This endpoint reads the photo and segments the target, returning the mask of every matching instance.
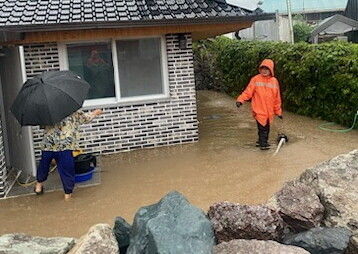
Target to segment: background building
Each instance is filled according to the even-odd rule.
[[[287,0],[263,0],[259,7],[261,9],[266,13],[276,13],[276,18],[272,20],[268,20],[255,22],[251,28],[240,30],[237,34],[241,39],[246,40],[276,41],[290,41],[287,5]],[[294,16],[298,14],[302,16],[303,20],[311,24],[317,24],[321,21],[336,14],[344,14],[347,4],[347,0],[319,0],[315,1],[307,0],[291,0],[291,7],[292,15]]]

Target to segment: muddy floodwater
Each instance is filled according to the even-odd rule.
[[[264,202],[282,187],[283,183],[298,176],[307,168],[318,164],[335,156],[358,148],[358,131],[343,133],[324,131],[317,127],[324,122],[284,112],[284,121],[276,118],[271,130],[270,141],[272,148],[268,151],[261,151],[254,146],[257,136],[256,123],[251,116],[249,103],[244,104],[240,109],[236,108],[234,99],[220,93],[200,90],[197,95],[198,103],[199,142],[191,144],[140,150],[101,157],[101,185],[76,189],[72,200],[65,202],[61,191],[53,192],[40,196],[31,195],[0,200],[0,235],[12,232],[22,232],[27,234],[43,236],[63,236],[80,237],[95,223],[108,223],[112,226],[117,215],[132,223],[135,213],[140,207],[155,203],[170,191],[177,190],[186,196],[190,202],[206,211],[216,201],[227,201],[244,204],[258,204]],[[290,139],[274,157],[276,138],[279,132],[285,133]]]

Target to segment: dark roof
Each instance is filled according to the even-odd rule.
[[[6,27],[10,26],[46,25],[50,24],[99,23],[126,21],[139,21],[162,20],[168,21],[172,20],[223,17],[253,16],[257,13],[239,7],[228,4],[222,0],[137,0],[139,1],[131,0],[0,0],[0,26]]]
[[[350,31],[354,31],[358,30],[358,21],[349,18],[339,14],[336,14],[326,19],[319,24],[311,33],[310,37],[310,41],[314,41],[314,37],[320,35],[320,34],[333,35],[338,35],[343,34]]]

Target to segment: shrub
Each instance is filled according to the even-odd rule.
[[[196,44],[194,48],[195,57],[196,81],[199,89],[213,89],[225,92],[234,97],[243,91],[252,76],[258,73],[257,68],[263,59],[270,58],[275,61],[275,75],[280,82],[284,109],[303,115],[335,122],[347,126],[351,126],[353,118],[358,108],[358,45],[341,42],[333,42],[313,45],[305,43],[292,44],[279,42],[261,42],[255,41],[245,42],[221,37],[212,41],[206,41]]]

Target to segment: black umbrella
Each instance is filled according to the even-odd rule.
[[[14,101],[10,109],[11,111],[22,126],[29,125],[51,125],[60,121],[65,117],[71,114],[81,107],[87,96],[90,85],[77,74],[71,71],[48,71],[36,76],[33,78],[26,81]]]

